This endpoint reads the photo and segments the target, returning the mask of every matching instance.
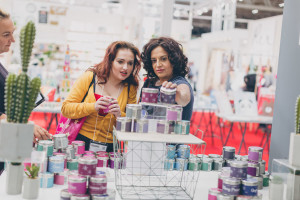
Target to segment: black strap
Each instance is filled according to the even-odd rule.
[[[91,86],[94,82],[95,78],[95,74],[93,74],[93,78],[86,93],[82,101],[80,102],[84,102],[85,99],[88,93]]]

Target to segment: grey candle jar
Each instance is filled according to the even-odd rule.
[[[131,124],[132,120],[126,117],[118,117],[116,121],[116,130],[124,132],[131,132]]]
[[[142,107],[142,105],[138,104],[127,104],[126,107],[126,117],[130,119],[141,119]]]

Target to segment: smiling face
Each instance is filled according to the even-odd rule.
[[[173,74],[173,67],[169,60],[168,55],[168,53],[160,46],[159,46],[152,50],[151,55],[151,60],[153,69],[155,73],[159,79],[161,83],[165,81],[167,81],[172,78]]]
[[[129,49],[128,49],[122,48],[124,49],[119,49],[113,62],[112,65],[110,76],[110,77],[115,79],[119,81],[122,81],[128,78],[132,72],[134,67],[134,56],[133,52]]]
[[[15,28],[13,23],[11,19],[7,18],[8,19],[4,19],[0,20],[0,54],[6,52],[8,52],[11,45],[11,43],[15,42],[13,35]]]

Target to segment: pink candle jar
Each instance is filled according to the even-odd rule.
[[[92,157],[82,157],[78,159],[78,173],[81,175],[96,175],[97,159]]]
[[[97,163],[97,167],[108,167],[108,161],[109,159],[107,154],[100,154],[102,155],[98,155],[97,158],[98,162]]]
[[[166,113],[167,117],[166,115],[167,120],[178,121],[180,121],[182,118],[182,110],[183,110],[181,106],[177,105],[179,106],[175,105],[177,106],[168,107],[167,110],[167,115]]]
[[[158,94],[159,90],[154,88],[143,88],[142,91],[142,102],[151,103],[157,103],[158,99]]]
[[[63,185],[67,182],[67,178],[68,170],[64,170],[66,171],[59,173],[55,173],[54,176],[54,184],[59,185]]]
[[[219,195],[221,192],[221,190],[217,188],[210,188],[208,194],[208,200],[217,200],[218,193]]]
[[[80,141],[76,140],[72,142],[72,144],[75,149],[75,154],[84,154],[85,148],[85,143],[84,141]]]
[[[171,104],[175,104],[176,88],[170,89],[172,88],[169,88],[161,87],[160,92],[160,101],[163,103]]]
[[[106,175],[102,174],[100,175],[95,175],[90,177],[89,186],[89,193],[92,194],[106,194],[107,190],[107,180]]]
[[[86,184],[87,180],[86,177],[78,175],[69,175],[68,180],[68,192],[72,194],[85,194],[86,192]]]

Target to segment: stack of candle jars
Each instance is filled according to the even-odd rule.
[[[181,144],[182,145],[167,145],[166,158],[164,162],[164,169],[169,171],[174,170],[183,171],[190,170],[194,171],[199,170],[199,160],[195,156],[190,154],[190,146]]]

